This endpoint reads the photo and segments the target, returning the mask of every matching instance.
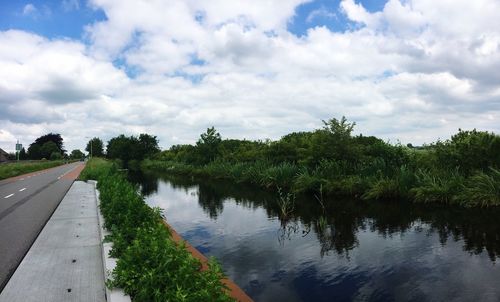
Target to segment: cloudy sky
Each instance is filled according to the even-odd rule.
[[[12,151],[17,138],[26,146],[37,137],[48,132],[62,133],[67,149],[84,148],[87,137],[97,136],[105,140],[122,133],[130,135],[144,132],[157,135],[163,148],[180,143],[192,143],[207,127],[214,125],[225,138],[276,139],[289,132],[320,128],[322,119],[344,116],[357,123],[356,133],[375,135],[394,142],[419,144],[447,138],[459,128],[500,132],[500,2],[495,0],[364,0],[316,0],[236,0],[88,0],[18,1],[0,0],[0,148]]]

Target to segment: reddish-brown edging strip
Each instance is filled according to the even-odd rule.
[[[82,171],[85,167],[85,163],[80,163],[73,169],[63,176],[62,179],[69,180],[76,180],[79,176]]]
[[[163,224],[170,230],[173,240],[177,243],[184,242],[187,250],[196,258],[201,261],[202,267],[202,271],[208,268],[207,264],[208,260],[205,256],[192,246],[186,241],[169,225],[163,220]],[[243,302],[253,302],[253,300],[237,285],[230,279],[225,278],[221,281],[229,288],[229,295],[238,301]]]

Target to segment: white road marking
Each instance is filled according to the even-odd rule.
[[[27,189],[25,188],[23,188],[18,191],[21,192]]]
[[[8,195],[4,197],[5,199],[9,198],[15,194],[11,194],[9,195]]]
[[[19,180],[24,180],[24,178],[22,178]]]

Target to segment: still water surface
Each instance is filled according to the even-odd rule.
[[[296,198],[293,216],[286,218],[280,217],[276,202],[278,195],[257,188],[233,183],[147,175],[132,175],[132,180],[138,181],[149,205],[163,208],[167,221],[190,243],[207,256],[215,256],[221,263],[226,274],[232,279],[256,301],[500,301],[500,268],[498,264],[500,252],[500,210],[467,209],[418,205],[398,202],[365,202],[357,200],[323,200],[324,208],[314,196]]]

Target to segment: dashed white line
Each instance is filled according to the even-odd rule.
[[[11,197],[15,194],[11,194],[4,197],[6,199]]]
[[[18,191],[21,192],[27,189],[25,188],[23,188]]]

